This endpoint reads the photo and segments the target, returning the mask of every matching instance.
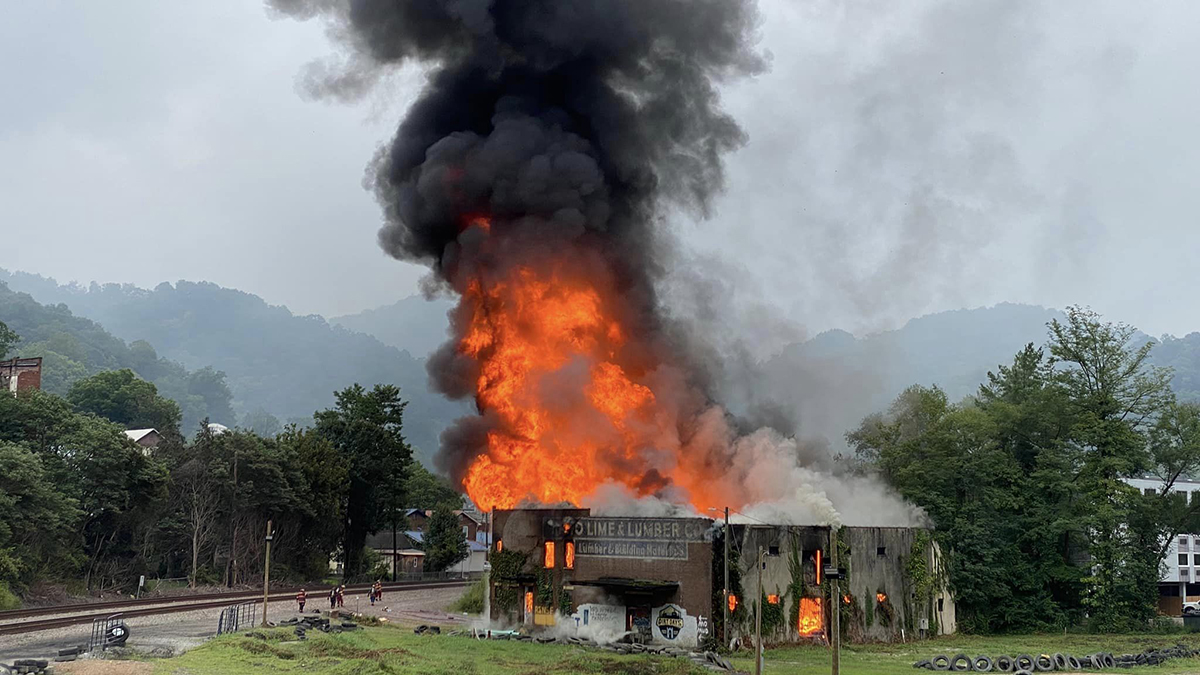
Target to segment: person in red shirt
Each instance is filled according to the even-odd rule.
[[[337,605],[339,608],[344,607],[345,586],[342,585],[337,588]]]
[[[306,602],[306,592],[302,587],[296,597],[297,605],[298,603],[299,612],[303,613]]]

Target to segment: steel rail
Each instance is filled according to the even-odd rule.
[[[198,596],[183,596],[171,599],[164,605],[162,601],[150,602],[133,601],[133,608],[120,611],[112,611],[121,607],[130,607],[130,603],[100,603],[44,608],[42,614],[61,614],[74,611],[84,611],[89,613],[0,624],[0,635],[24,633],[91,623],[95,619],[103,619],[119,613],[122,617],[138,617],[225,607],[239,599],[253,601],[261,597],[257,592],[236,594],[209,594]],[[383,586],[385,590],[399,591],[462,587],[471,584],[471,580],[450,580],[429,582],[400,582]],[[270,595],[271,601],[281,601],[295,598],[292,590],[281,590]],[[138,604],[158,604],[163,606],[136,608]],[[101,604],[106,605],[108,611],[94,612]],[[356,590],[364,591],[370,586],[362,586]]]

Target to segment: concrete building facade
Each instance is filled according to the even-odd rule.
[[[927,531],[914,528],[874,527],[844,527],[839,530],[840,545],[838,566],[847,576],[839,582],[841,628],[849,641],[897,641],[955,633],[956,623],[953,601],[937,571],[941,565],[940,554]],[[756,603],[764,604],[764,638],[772,642],[827,640],[832,623],[829,580],[822,578],[823,569],[831,565],[830,528],[809,526],[733,525],[731,542],[737,552],[742,592],[741,605],[744,610],[732,623],[735,637],[753,634]],[[761,547],[763,564],[761,588],[756,561]],[[919,564],[910,564],[915,555]]]

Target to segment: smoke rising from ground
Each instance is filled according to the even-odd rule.
[[[465,418],[444,434],[437,463],[452,475],[503,503],[519,496],[477,474],[520,463],[522,453],[551,448],[613,447],[590,458],[583,474],[535,475],[573,459],[568,455],[531,457],[519,471],[530,486],[619,476],[621,489],[652,498],[640,507],[683,502],[766,502],[774,516],[824,523],[846,522],[822,486],[833,478],[800,467],[812,460],[797,443],[767,429],[747,433],[763,421],[783,427],[786,417],[758,412],[738,425],[712,398],[725,378],[715,353],[664,313],[658,290],[675,244],[663,228],[668,207],[704,217],[725,181],[723,156],[747,142],[745,134],[720,105],[719,83],[764,71],[765,59],[755,48],[759,16],[754,1],[611,0],[607,2],[448,0],[426,2],[275,0],[274,8],[302,19],[322,14],[349,50],[343,60],[309,70],[308,90],[343,100],[360,96],[391,69],[413,62],[431,66],[426,84],[390,143],[379,151],[365,179],[385,210],[379,243],[393,257],[428,265],[434,274],[427,286],[448,289],[464,298],[451,317],[451,340],[428,361],[435,387],[451,398],[475,397],[480,415]],[[536,369],[543,352],[562,348],[562,335],[575,355],[542,374]],[[600,485],[595,499],[612,501],[613,491]],[[566,306],[556,306],[561,292],[574,292]],[[642,413],[648,399],[653,401],[653,418]],[[593,310],[606,322],[598,333]]]

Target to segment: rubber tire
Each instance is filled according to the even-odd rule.
[[[972,667],[972,661],[970,657],[965,654],[958,654],[951,659],[950,664],[950,670],[953,672],[969,672]],[[959,662],[965,662],[965,667],[962,668],[956,667]]]
[[[1075,670],[1080,670],[1084,667],[1081,659],[1071,655],[1067,655],[1067,664],[1070,669]]]
[[[936,671],[950,671],[950,662],[949,657],[942,655],[936,655],[931,660],[932,669]]]
[[[1026,655],[1018,655],[1014,662],[1017,670],[1032,671],[1034,670],[1034,660],[1032,656]]]
[[[972,662],[971,667],[974,672],[991,672],[995,666],[994,662],[990,657],[983,655],[975,658]]]
[[[932,669],[931,661],[927,659],[913,663],[913,668],[920,669]]]
[[[1042,672],[1053,672],[1055,665],[1053,660],[1050,656],[1042,654],[1044,655],[1038,655],[1034,660],[1035,671]]]
[[[1056,653],[1050,657],[1054,663],[1055,670],[1066,670],[1067,666],[1067,659],[1065,655],[1061,653]]]
[[[1020,670],[1015,671],[1015,675],[1035,675],[1031,671],[1023,669],[1018,669]]]
[[[1005,655],[997,656],[994,662],[997,670],[1001,672],[1010,672],[1015,670],[1015,664],[1012,657]]]

